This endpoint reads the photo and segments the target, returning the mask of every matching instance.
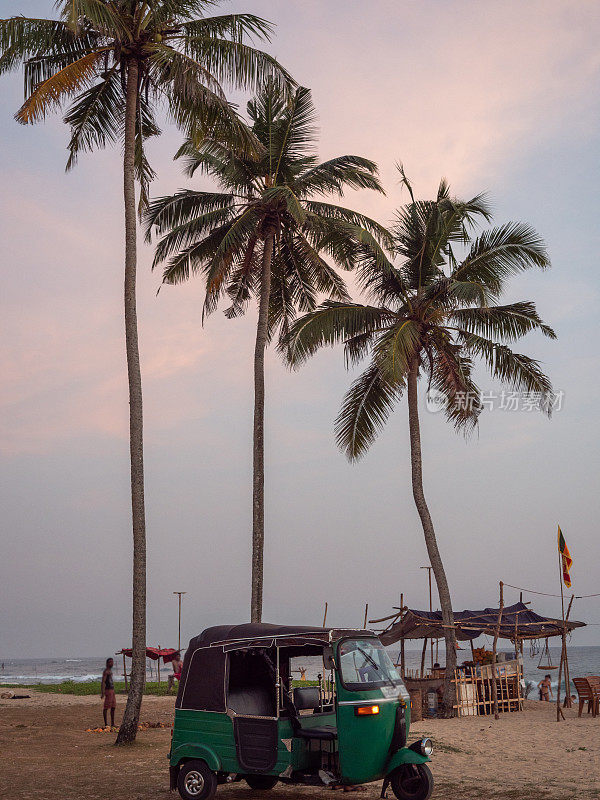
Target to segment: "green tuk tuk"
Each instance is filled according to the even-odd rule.
[[[428,800],[433,788],[433,778],[426,764],[432,751],[431,740],[424,739],[407,746],[410,717],[410,697],[378,637],[371,632],[262,624],[211,627],[191,640],[185,656],[177,700],[169,761],[171,790],[177,788],[184,800],[211,800],[220,784],[243,780],[254,790],[269,790],[279,782],[310,785],[356,785],[384,778],[382,798],[390,785],[398,800]],[[319,670],[317,685],[293,686],[294,666],[312,657]]]

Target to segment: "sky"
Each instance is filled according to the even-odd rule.
[[[456,609],[498,605],[498,581],[551,594],[559,592],[555,526],[560,522],[573,558],[573,590],[577,596],[599,592],[598,303],[600,96],[600,11],[596,2],[436,0],[286,0],[231,0],[222,9],[252,11],[277,23],[270,49],[302,84],[311,87],[319,117],[320,156],[359,154],[377,161],[388,194],[349,193],[343,202],[388,223],[407,197],[394,165],[402,161],[419,197],[431,197],[443,175],[460,198],[488,191],[497,223],[520,219],[534,226],[547,243],[553,269],[521,276],[508,286],[507,301],[534,299],[543,318],[557,330],[557,342],[530,335],[520,347],[541,360],[563,400],[551,421],[534,411],[486,410],[475,435],[466,441],[427,408],[420,388],[425,487]],[[121,303],[123,256],[121,165],[119,148],[82,156],[75,170],[65,174],[67,131],[58,114],[35,126],[21,127],[12,118],[22,100],[22,75],[15,71],[0,82],[0,225],[2,290],[0,296],[0,526],[0,652],[4,658],[111,654],[130,642],[131,558],[126,378]],[[139,240],[139,320],[144,389],[148,551],[148,644],[175,645],[177,634],[177,590],[184,590],[182,640],[211,625],[248,620],[250,594],[252,380],[255,310],[232,322],[219,311],[201,325],[202,281],[160,290],[160,275],[151,271],[152,248]],[[323,351],[297,373],[290,373],[272,350],[267,354],[265,621],[320,625],[327,601],[329,624],[361,626],[366,602],[370,617],[384,617],[403,598],[413,608],[428,608],[425,545],[411,494],[407,410],[401,402],[380,437],[360,464],[349,465],[334,444],[333,421],[350,379],[340,349]],[[209,188],[208,179],[185,179],[172,157],[182,138],[169,124],[148,150],[158,176],[150,191],[157,197],[185,186]],[[593,624],[573,636],[574,645],[600,644],[599,597],[575,601],[572,616]],[[0,15],[51,16],[50,0],[0,1]],[[525,594],[539,612],[560,616],[560,598]],[[478,384],[496,396],[500,389],[481,370]],[[518,601],[518,590],[506,589],[506,602]]]

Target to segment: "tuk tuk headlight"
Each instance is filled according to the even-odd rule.
[[[423,738],[420,743],[420,748],[423,755],[428,757],[432,755],[433,749],[433,744],[431,738]]]

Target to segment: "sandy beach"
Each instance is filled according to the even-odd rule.
[[[39,693],[28,689],[28,700],[0,700],[0,745],[2,753],[0,772],[0,796],[9,800],[75,800],[83,797],[98,800],[114,797],[130,800],[170,797],[166,754],[169,748],[170,728],[151,728],[140,731],[135,748],[113,748],[114,734],[85,732],[102,722],[99,698]],[[435,798],[495,798],[503,800],[563,800],[600,798],[600,721],[585,714],[578,720],[576,710],[566,710],[566,722],[555,723],[555,706],[529,701],[524,712],[501,716],[498,722],[484,717],[447,720],[422,720],[411,727],[411,740],[425,734],[433,738],[436,748],[431,766],[436,780]],[[173,698],[145,697],[141,722],[171,724],[173,711]],[[328,791],[279,786],[272,792],[274,798],[315,797]],[[257,796],[243,783],[219,788],[218,797],[231,800]],[[375,800],[379,795],[380,784],[364,786],[357,795]],[[124,697],[118,697],[117,722],[124,707]]]

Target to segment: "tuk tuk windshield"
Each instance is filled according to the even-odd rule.
[[[339,647],[339,664],[342,682],[347,689],[354,690],[377,688],[392,684],[399,687],[403,685],[400,677],[385,649],[379,640],[374,638],[367,638],[363,639],[353,639],[342,641]]]

